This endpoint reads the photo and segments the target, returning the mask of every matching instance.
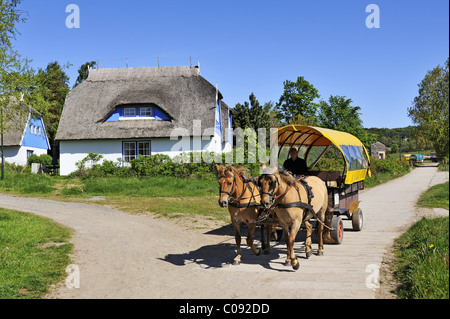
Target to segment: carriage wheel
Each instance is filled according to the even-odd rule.
[[[353,230],[357,231],[361,231],[363,226],[363,216],[362,211],[359,207],[356,212],[352,214],[352,224]]]
[[[335,244],[340,244],[342,243],[344,230],[343,224],[342,217],[338,216],[333,216],[331,223],[331,227],[334,229],[330,231],[331,238],[333,239]]]

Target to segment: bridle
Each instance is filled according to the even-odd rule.
[[[253,180],[245,180],[241,178],[244,185],[243,189],[240,195],[236,198],[233,197],[234,189],[237,184],[235,175],[232,171],[231,173],[233,177],[233,182],[230,192],[222,190],[222,187],[220,187],[219,192],[219,197],[222,193],[229,195],[229,206],[239,208],[246,208],[250,207],[261,206],[261,204],[255,201],[257,196],[261,196],[261,194],[255,195],[253,189],[249,185],[249,183],[253,183],[257,187]],[[247,189],[251,192],[251,197],[243,197]],[[249,203],[240,203],[240,200],[250,199]],[[251,200],[254,199],[254,201]]]
[[[270,210],[276,206],[278,206],[278,201],[282,199],[289,191],[295,185],[287,185],[286,190],[282,193],[279,195],[275,196],[275,191],[277,187],[278,186],[276,185],[281,186],[278,177],[276,173],[268,172],[263,172],[261,176],[266,175],[271,175],[275,177],[275,180],[271,181],[269,185],[269,191],[271,188],[272,192],[267,192],[260,190],[260,194],[263,194],[268,195],[272,203],[270,207],[268,209]],[[258,183],[258,187],[262,188],[261,181],[260,183],[261,178],[260,176]],[[302,175],[297,181],[301,180],[303,177]],[[300,195],[299,193],[299,197],[300,199]]]

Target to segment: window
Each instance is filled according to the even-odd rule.
[[[129,163],[134,159],[138,157],[138,155],[140,155],[144,157],[147,157],[151,155],[151,146],[150,141],[138,141],[140,142],[132,141],[126,141],[128,142],[123,142],[123,159],[124,163]]]
[[[140,114],[138,114],[142,117],[151,117],[152,115],[152,108],[150,107],[140,107]]]
[[[137,142],[138,146],[138,155],[142,155],[142,156],[146,157],[150,155],[150,142]]]
[[[39,135],[40,137],[41,133],[41,127],[37,127],[37,135]]]
[[[34,152],[33,150],[27,150],[27,161],[28,159]]]
[[[30,134],[33,134],[34,128],[34,126],[32,125],[30,125]]]
[[[131,160],[136,158],[136,143],[134,142],[124,142],[123,145],[123,158],[124,162],[129,163]]]
[[[124,109],[123,116],[126,117],[135,117],[136,115],[136,108],[132,107],[125,107]]]

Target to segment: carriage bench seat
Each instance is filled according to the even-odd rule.
[[[309,171],[307,175],[319,177],[321,179],[326,183],[327,187],[339,187],[341,179],[341,175],[340,177],[341,172],[339,171]]]

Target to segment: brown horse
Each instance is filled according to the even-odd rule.
[[[299,269],[299,263],[293,249],[296,236],[303,221],[307,230],[307,235],[305,243],[306,256],[309,257],[312,253],[311,242],[312,226],[309,220],[314,217],[318,218],[317,227],[317,236],[319,241],[318,256],[323,255],[323,225],[328,208],[328,198],[326,185],[322,180],[314,176],[305,177],[306,187],[287,172],[274,167],[264,169],[263,174],[260,176],[259,181],[261,188],[261,203],[266,208],[273,207],[283,230],[287,247],[287,252],[286,265],[291,264],[294,270]],[[310,196],[308,196],[307,187],[311,188]]]
[[[255,255],[260,255],[260,250],[253,243],[256,226],[256,222],[258,218],[258,209],[260,206],[260,195],[258,187],[247,176],[245,169],[239,166],[235,167],[229,164],[223,167],[216,165],[219,175],[218,181],[220,188],[219,206],[224,207],[228,207],[234,232],[237,249],[237,255],[233,261],[233,265],[239,265],[241,261],[241,244],[240,225],[245,222],[248,226],[247,244]],[[261,240],[264,251],[267,253],[270,246],[268,242],[264,239],[264,231],[262,226],[261,235]],[[270,234],[272,229],[269,227],[267,230],[267,241],[270,241]]]

